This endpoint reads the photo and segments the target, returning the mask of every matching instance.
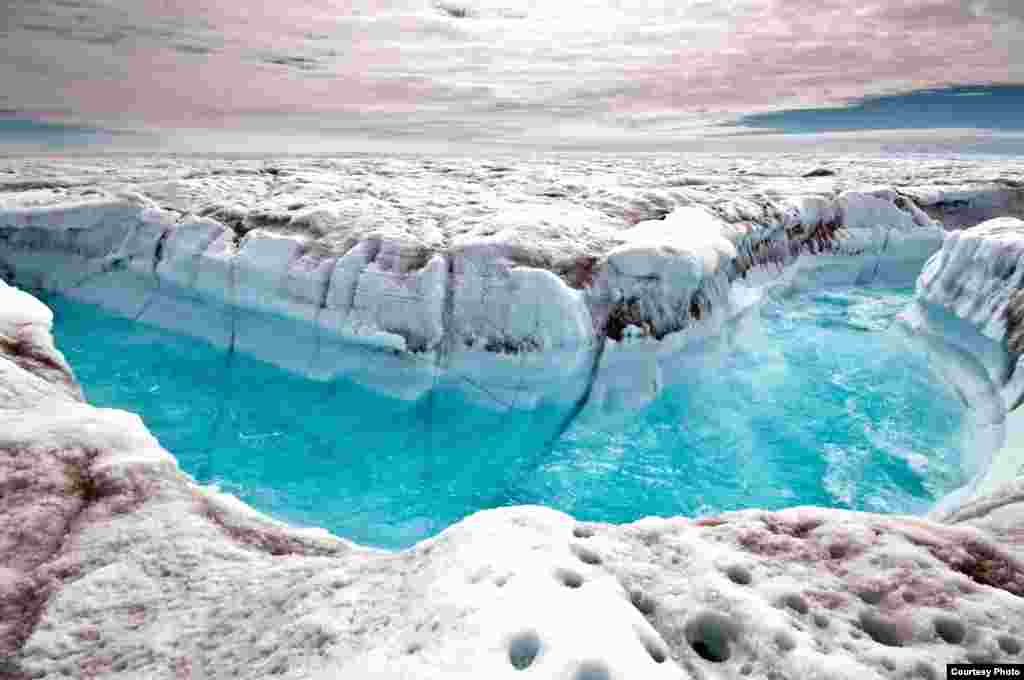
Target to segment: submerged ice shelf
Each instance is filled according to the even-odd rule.
[[[960,483],[961,405],[891,327],[893,318],[910,301],[912,291],[871,288],[799,293],[764,304],[760,317],[752,314],[733,344],[679,365],[659,397],[636,411],[574,421],[563,432],[568,406],[552,402],[530,409],[510,409],[478,399],[468,402],[460,390],[440,388],[413,402],[380,395],[341,377],[327,383],[311,381],[241,355],[231,355],[206,343],[112,316],[94,307],[58,297],[47,300],[55,312],[55,334],[92,404],[135,411],[184,468],[202,482],[216,484],[259,509],[297,525],[320,526],[360,543],[392,548],[408,546],[481,509],[520,504],[547,505],[585,520],[625,522],[648,516],[699,516],[747,507],[830,506],[885,512],[921,512]]]

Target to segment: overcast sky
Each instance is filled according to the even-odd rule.
[[[863,98],[967,84],[1024,84],[1024,0],[440,0],[318,0],[247,3],[236,0],[6,0],[0,11],[0,147],[46,143],[160,146],[182,150],[370,150],[381,148],[509,147],[682,148],[775,142],[814,143],[815,138],[937,140],[977,140],[1022,140],[1020,121],[1024,88],[957,90],[908,98],[910,112],[946,107],[955,115],[914,119],[899,114],[901,98],[882,98],[897,125],[886,125],[884,112],[842,123],[814,123],[814,109],[848,104],[864,113]],[[771,112],[806,108],[797,126]],[[996,113],[978,118],[969,112],[999,100]],[[61,125],[71,130],[61,143]]]

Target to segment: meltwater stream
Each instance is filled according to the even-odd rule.
[[[772,508],[810,504],[890,512],[917,512],[963,482],[960,470],[965,408],[888,326],[909,300],[912,291],[862,288],[803,293],[766,302],[753,329],[732,350],[669,378],[672,383],[652,404],[610,422],[579,422],[558,436],[570,406],[545,406],[531,412],[490,410],[452,390],[434,392],[416,402],[387,398],[346,380],[317,383],[185,337],[108,315],[97,308],[53,296],[47,300],[56,313],[55,334],[92,404],[135,411],[184,469],[201,482],[216,484],[261,510],[298,525],[321,526],[360,543],[392,548],[407,546],[482,508],[535,502],[564,510],[583,520],[627,521],[650,515],[698,515],[748,507]]]

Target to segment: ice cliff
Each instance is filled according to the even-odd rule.
[[[50,337],[51,313],[32,296],[0,282],[0,676],[33,677],[555,678],[569,680],[677,677],[939,678],[948,661],[1023,661],[1024,498],[1012,423],[1021,397],[1021,221],[1002,219],[948,235],[942,225],[964,226],[1021,209],[1020,183],[964,165],[958,187],[940,184],[950,167],[915,165],[915,186],[899,182],[891,168],[850,163],[839,176],[796,181],[785,174],[749,179],[754,167],[732,158],[707,162],[722,175],[629,161],[556,166],[398,160],[309,161],[275,165],[147,159],[112,167],[108,161],[22,161],[0,193],[0,277],[75,297],[321,378],[343,372],[386,391],[414,397],[443,380],[461,379],[520,408],[547,397],[598,409],[637,404],[656,392],[681,356],[724,337],[766,286],[918,280],[917,302],[905,323],[978,411],[978,424],[1000,447],[992,461],[974,461],[975,483],[931,520],[801,507],[775,513],[751,510],[702,519],[647,519],[627,525],[584,524],[545,508],[523,507],[481,512],[400,554],[369,550],[316,531],[291,529],[187,478],[134,415],[89,407]]]
[[[1024,397],[1024,369],[1020,369],[1023,347],[1020,323],[1024,318],[1022,286],[1024,282],[1024,221],[1012,217],[995,218],[975,227],[947,234],[941,250],[930,258],[918,279],[914,305],[904,313],[904,321],[912,337],[931,355],[935,370],[946,375],[949,382],[955,385],[973,413],[975,449],[963,463],[972,480],[969,486],[936,508],[938,515],[951,510],[971,497],[1001,491],[1010,493],[1024,475],[1024,453],[1021,448],[1024,425],[1019,407]]]

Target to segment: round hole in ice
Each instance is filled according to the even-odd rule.
[[[509,646],[509,660],[512,666],[518,670],[523,670],[531,666],[541,650],[541,641],[539,636],[534,630],[527,630],[514,635],[510,641]]]
[[[706,611],[697,615],[686,625],[685,636],[692,649],[702,658],[715,663],[727,661],[731,656],[733,642],[738,638],[740,629],[738,625],[730,618],[722,614]]]

